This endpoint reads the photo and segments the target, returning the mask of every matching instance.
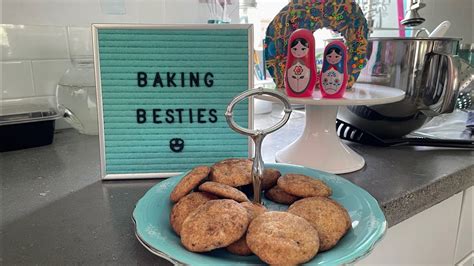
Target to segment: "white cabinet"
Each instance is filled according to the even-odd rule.
[[[461,266],[469,265],[470,266],[474,265],[474,261],[473,248],[474,244],[473,233],[473,186],[465,191],[463,196],[462,203],[461,214],[459,223],[458,236],[455,253],[455,262]]]
[[[456,262],[454,257],[463,193],[461,192],[426,210],[388,229],[388,231],[384,239],[378,244],[370,255],[359,262],[355,265],[452,265]]]

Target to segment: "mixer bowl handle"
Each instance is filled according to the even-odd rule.
[[[448,54],[436,52],[427,54],[425,63],[422,74],[422,80],[421,84],[426,87],[421,91],[420,100],[420,105],[426,107],[421,111],[428,116],[436,116],[441,114],[453,112],[455,107],[460,87],[459,70],[461,66],[461,60],[459,57]]]

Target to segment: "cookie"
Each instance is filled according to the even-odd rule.
[[[347,210],[334,200],[324,197],[312,197],[299,200],[294,203],[289,207],[288,212],[292,213],[306,219],[319,233],[320,245],[320,250],[323,251],[328,250],[335,246],[337,243],[351,227],[351,220]]]
[[[173,206],[170,215],[170,223],[173,229],[177,235],[180,235],[182,225],[187,216],[197,208],[201,205],[211,200],[218,198],[214,195],[202,192],[193,192],[180,199],[178,203]]]
[[[233,187],[223,184],[215,182],[209,181],[200,185],[199,188],[200,191],[208,192],[218,196],[222,198],[226,198],[236,200],[234,201],[240,202],[249,201],[249,200],[245,194],[239,190]]]
[[[248,256],[253,254],[246,242],[246,236],[244,233],[244,236],[235,242],[228,246],[227,247],[226,249],[231,253],[242,256]],[[264,213],[268,210],[262,205],[249,202],[241,202],[243,203],[239,203],[247,210],[249,217],[250,221],[251,221],[259,215]]]
[[[210,180],[216,182],[224,184],[235,187],[246,185],[252,183],[251,177],[252,167],[252,163],[253,163],[251,159],[228,159],[218,162],[211,167]]]
[[[246,236],[244,233],[244,236],[240,238],[240,239],[226,247],[226,250],[231,253],[236,255],[243,256],[249,256],[253,254],[253,253],[248,246],[246,242]]]
[[[265,192],[265,197],[277,203],[289,205],[296,201],[300,198],[287,193],[285,191],[278,187],[278,185],[270,189]]]
[[[261,186],[263,190],[265,190],[269,189],[275,186],[277,183],[278,178],[281,176],[281,172],[276,169],[270,168],[268,168],[264,170],[263,179],[262,177]]]
[[[292,265],[302,264],[312,259],[318,253],[319,243],[318,232],[313,228],[309,222],[302,218],[287,212],[274,212],[267,212],[258,216],[250,223],[247,235],[247,243],[252,252],[256,254],[260,259],[269,264]]]
[[[259,215],[267,211],[266,207],[262,205],[257,203],[247,202],[243,202],[239,204],[244,207],[247,210],[250,220],[252,220]]]
[[[332,193],[332,189],[322,181],[305,175],[299,174],[286,174],[279,178],[277,182],[278,186],[283,190],[288,193],[295,196],[302,197],[311,197],[318,196],[329,197]]]
[[[209,175],[210,171],[210,167],[206,166],[198,166],[193,169],[180,180],[173,190],[170,195],[170,200],[173,202],[177,202],[191,191],[204,179]]]
[[[182,226],[181,233],[181,242],[186,249],[193,252],[204,252],[227,246],[241,238],[245,233],[249,224],[249,217],[246,209],[234,200],[224,199],[219,200],[211,200],[200,206],[186,218]]]

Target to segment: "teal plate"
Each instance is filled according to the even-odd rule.
[[[332,174],[299,166],[280,164],[266,164],[266,167],[277,168],[282,174],[291,173],[298,173],[319,178],[327,183],[333,190],[332,198],[342,204],[348,211],[352,221],[352,228],[339,242],[336,247],[328,251],[318,254],[306,265],[339,265],[354,262],[370,253],[374,246],[384,235],[387,225],[384,215],[377,202],[368,192],[343,178]],[[133,213],[137,239],[151,252],[170,261],[175,264],[205,265],[264,264],[255,256],[239,256],[233,255],[222,249],[204,253],[195,253],[187,251],[180,243],[180,239],[174,232],[169,223],[169,216],[172,206],[168,196],[183,175],[179,175],[165,180],[152,187],[138,202]],[[286,210],[287,206],[264,200],[265,206],[271,210]]]

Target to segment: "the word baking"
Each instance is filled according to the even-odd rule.
[[[137,83],[138,87],[144,87],[148,86],[157,87],[199,87],[203,85],[207,87],[212,87],[214,84],[214,75],[210,72],[203,73],[195,72],[188,72],[190,73],[180,72],[179,73],[173,72],[160,73],[158,72],[154,73],[153,83],[149,82],[148,78],[148,74],[144,72],[137,72]]]

